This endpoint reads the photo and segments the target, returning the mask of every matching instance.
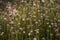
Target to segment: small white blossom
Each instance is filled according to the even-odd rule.
[[[18,11],[15,7],[13,10],[13,14],[17,13]]]
[[[25,21],[25,18],[23,18],[22,21]]]
[[[45,37],[42,37],[42,40],[45,40]]]
[[[14,21],[11,21],[10,24],[14,24]]]
[[[37,20],[35,23],[38,24]]]
[[[57,21],[60,22],[60,20]]]
[[[33,31],[34,30],[30,30],[31,34]]]
[[[35,5],[37,4],[33,3],[34,6],[37,6]]]
[[[49,22],[46,23],[49,24]]]
[[[22,32],[25,33],[25,31]]]
[[[3,31],[0,35],[2,36],[4,33]]]
[[[24,0],[21,1],[24,2]]]
[[[15,32],[10,32],[13,34],[15,34]]]
[[[50,28],[51,28],[51,25],[47,26]]]
[[[27,20],[31,19],[29,18],[25,19]]]
[[[7,20],[6,16],[5,18],[4,16],[4,20]]]
[[[55,24],[53,23],[52,21],[51,25]]]
[[[45,1],[46,0],[42,0],[43,4]]]
[[[31,34],[32,33],[28,33],[29,37]]]
[[[37,40],[38,39],[34,37],[33,40]]]
[[[11,27],[11,31],[13,28],[15,27]]]

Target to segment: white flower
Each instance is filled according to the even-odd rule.
[[[17,13],[18,11],[18,9],[17,11],[15,7],[13,10],[13,14]]]
[[[33,31],[34,30],[30,30],[31,34]]]
[[[38,39],[34,37],[33,40],[37,40]]]
[[[29,18],[25,19],[27,20],[31,19]]]
[[[49,22],[46,23],[49,24]]]
[[[2,36],[4,33],[3,31],[0,35]]]
[[[55,29],[55,32],[58,32],[58,29]]]
[[[51,28],[51,25],[47,26],[50,28]]]
[[[33,15],[34,18],[37,16]]]
[[[14,21],[11,21],[10,24],[14,24]]]
[[[11,27],[11,31],[13,28],[15,27]]]
[[[53,23],[52,21],[51,25],[55,24]]]
[[[42,14],[41,17],[42,18],[43,18]]]
[[[51,34],[50,32],[50,36],[53,36],[52,32]]]
[[[13,34],[15,34],[15,32],[10,32]]]
[[[24,2],[24,0],[21,1]]]
[[[23,18],[22,21],[25,21],[25,18]]]
[[[22,28],[18,28],[22,31],[24,29]]]
[[[41,20],[37,20],[40,22],[41,22]]]
[[[38,24],[37,20],[35,23]]]
[[[34,6],[37,6],[35,5],[37,4],[33,3]]]
[[[25,31],[22,32],[25,33]]]
[[[28,33],[29,37],[31,34],[32,33]]]
[[[60,20],[57,21],[60,22]]]
[[[42,40],[45,40],[45,37],[42,37]]]
[[[42,0],[43,4],[45,1],[46,0]]]
[[[35,32],[38,33],[39,33],[39,29],[36,29]]]
[[[4,19],[5,20],[7,20],[6,16]]]

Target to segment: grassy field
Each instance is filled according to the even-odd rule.
[[[55,1],[57,0],[20,0],[12,1],[14,0],[8,1],[9,0],[5,1],[1,1],[0,4],[1,4],[0,7],[1,7],[0,10],[0,40],[60,40],[60,11],[59,13],[60,9],[60,3],[59,5],[60,1],[59,0]]]

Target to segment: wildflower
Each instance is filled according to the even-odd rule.
[[[15,18],[16,21],[18,21],[18,18]]]
[[[37,32],[35,33],[39,33],[39,29],[37,29],[33,31]]]
[[[55,29],[55,33],[56,32],[60,31],[57,29],[59,28]]]
[[[41,20],[37,20],[40,22],[41,22]]]
[[[33,15],[34,18],[37,16]]]
[[[42,14],[41,17],[42,18],[43,18]]]
[[[11,10],[12,9],[11,4],[12,3],[8,2],[6,8],[8,8],[8,10]]]
[[[38,24],[37,20],[35,23]]]
[[[47,26],[50,28],[51,28],[51,25]]]
[[[23,18],[22,21],[25,21],[25,18]]]
[[[11,21],[10,24],[14,24],[14,21]]]
[[[31,34],[32,33],[28,33],[29,37]]]
[[[34,32],[32,31],[34,30],[30,30],[30,33]]]
[[[17,13],[19,11],[15,8],[11,11],[13,11],[13,13]]]
[[[48,24],[49,24],[49,22],[45,23]]]
[[[30,15],[32,13],[29,12],[28,14]]]
[[[33,2],[33,6],[36,6],[35,2],[34,4]]]
[[[17,24],[20,25],[20,23]]]
[[[13,34],[15,34],[15,32],[10,32]]]
[[[40,10],[37,11],[40,12]]]
[[[27,20],[31,19],[29,18],[25,19]]]
[[[53,21],[51,24],[52,25],[54,25]]]
[[[42,40],[45,40],[45,37],[42,37]]]
[[[43,4],[45,1],[46,0],[42,0]]]
[[[6,16],[5,18],[4,16],[4,20],[7,20]]]
[[[12,16],[12,13],[10,13],[9,16]]]
[[[35,38],[34,36],[33,40],[37,40],[36,36]]]
[[[25,34],[25,31],[22,32]]]
[[[43,16],[46,16],[46,14],[43,14]]]
[[[13,28],[15,27],[11,27],[11,31]]]
[[[57,21],[60,22],[60,19]]]
[[[38,32],[40,31],[36,31],[36,34],[40,33]]]
[[[0,35],[2,36],[4,33],[3,31]]]
[[[24,2],[24,0],[21,1]]]
[[[45,20],[49,20],[49,16],[45,16]]]
[[[36,19],[33,19],[33,21],[36,21]]]
[[[22,28],[18,28],[22,31],[24,29]]]
[[[8,23],[7,26],[10,26]]]
[[[51,34],[50,32],[50,36],[53,36],[52,32]]]
[[[0,0],[0,4],[1,3],[4,1]]]

